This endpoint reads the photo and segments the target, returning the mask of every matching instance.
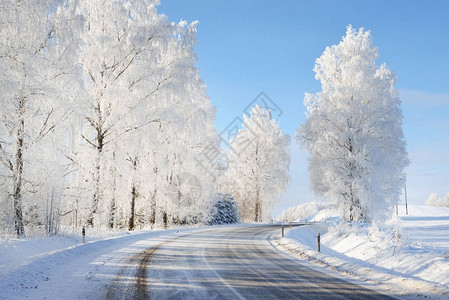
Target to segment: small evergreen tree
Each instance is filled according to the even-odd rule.
[[[213,210],[213,215],[210,221],[210,225],[231,224],[239,222],[239,216],[238,207],[236,202],[232,196],[228,194],[219,194]]]

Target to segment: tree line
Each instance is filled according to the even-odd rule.
[[[3,1],[1,5],[0,58],[2,75],[0,79],[2,112],[0,117],[1,199],[2,203],[1,230],[12,230],[19,236],[23,236],[27,225],[44,226],[49,233],[56,230],[62,219],[65,224],[133,228],[138,224],[153,224],[171,219],[187,222],[200,217],[211,197],[213,183],[196,166],[194,158],[209,144],[216,145],[218,141],[214,126],[215,112],[194,64],[196,59],[193,50],[195,43],[196,23],[170,23],[165,16],[157,13],[154,1]],[[181,209],[175,200],[167,199],[160,191],[185,169],[202,180],[202,193],[189,207]]]
[[[12,233],[20,237],[25,236],[25,229],[42,228],[47,234],[56,233],[60,226],[133,229],[158,224],[216,223],[227,216],[235,221],[235,215],[245,222],[264,222],[269,220],[272,206],[279,200],[289,184],[290,137],[283,132],[267,107],[254,106],[227,148],[223,146],[214,124],[215,112],[195,64],[196,22],[169,22],[166,16],[157,13],[158,1],[146,0],[122,1],[79,0],[5,1],[0,4],[0,206],[0,233]],[[344,221],[370,221],[386,217],[396,203],[405,180],[404,169],[408,162],[402,130],[402,115],[399,96],[394,86],[396,77],[385,65],[376,66],[378,54],[369,31],[349,27],[341,43],[326,49],[315,65],[316,78],[321,82],[322,90],[315,94],[306,94],[304,101],[307,111],[307,121],[299,127],[296,137],[309,153],[311,187],[317,195],[337,205]]]
[[[49,234],[56,233],[60,226],[134,229],[157,224],[216,223],[219,207],[234,207],[231,211],[246,212],[253,203],[257,203],[256,217],[241,215],[242,220],[260,221],[269,211],[261,209],[261,202],[268,203],[267,194],[249,202],[237,196],[238,208],[218,194],[217,183],[232,162],[221,164],[207,155],[211,150],[227,156],[221,148],[219,136],[214,126],[215,112],[195,64],[196,22],[169,22],[165,15],[158,14],[156,0],[117,1],[82,0],[78,1],[49,0],[41,1],[6,1],[0,3],[0,99],[1,103],[0,130],[0,198],[2,209],[0,216],[0,232],[24,236],[26,230],[39,228]],[[283,146],[287,146],[278,124],[269,118],[267,108],[257,108],[254,117],[264,121],[273,134],[278,134]],[[277,171],[274,162],[268,171],[273,181]],[[278,167],[288,172],[285,159]],[[220,184],[226,194],[230,189],[228,185]]]

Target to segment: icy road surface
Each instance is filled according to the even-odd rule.
[[[69,245],[70,241],[60,237],[31,240],[17,240],[0,246],[0,299],[269,299],[386,299],[391,298],[374,291],[377,285],[368,285],[327,269],[293,257],[275,248],[268,239],[272,235],[280,235],[281,230],[279,226],[271,225],[233,225],[229,226],[175,229],[166,231],[144,231],[103,239]],[[38,251],[52,241],[61,246],[54,250]]]
[[[215,229],[185,234],[163,242],[131,257],[114,280],[108,291],[107,299],[304,299],[389,299],[385,295],[327,274],[306,262],[298,260],[279,251],[270,244],[267,239],[271,234],[280,232],[280,226],[242,226]]]

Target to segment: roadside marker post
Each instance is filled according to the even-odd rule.
[[[84,245],[85,241],[85,226],[83,226],[82,229],[82,242]]]
[[[284,237],[284,225],[282,225],[282,237]]]
[[[317,244],[318,252],[320,252],[320,233],[318,233],[317,238]]]

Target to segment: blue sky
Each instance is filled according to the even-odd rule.
[[[190,22],[199,20],[196,51],[198,58],[197,64],[213,105],[217,107],[217,130],[221,131],[238,116],[242,116],[244,109],[262,90],[284,111],[278,119],[284,132],[294,136],[296,129],[305,119],[303,102],[304,92],[316,93],[321,87],[314,77],[313,68],[315,59],[319,57],[327,46],[337,44],[345,33],[346,26],[350,24],[357,28],[363,27],[371,31],[374,38],[374,45],[379,48],[380,56],[378,64],[385,63],[398,77],[396,88],[400,90],[404,120],[403,128],[407,143],[411,164],[406,170],[408,178],[407,187],[409,203],[423,204],[430,193],[435,192],[442,196],[449,192],[449,1],[327,1],[271,0],[267,1],[247,0],[163,0],[157,11],[167,15],[170,21],[186,20]],[[274,207],[274,215],[290,206],[316,199],[309,188],[306,153],[292,140],[291,185],[280,203]]]

